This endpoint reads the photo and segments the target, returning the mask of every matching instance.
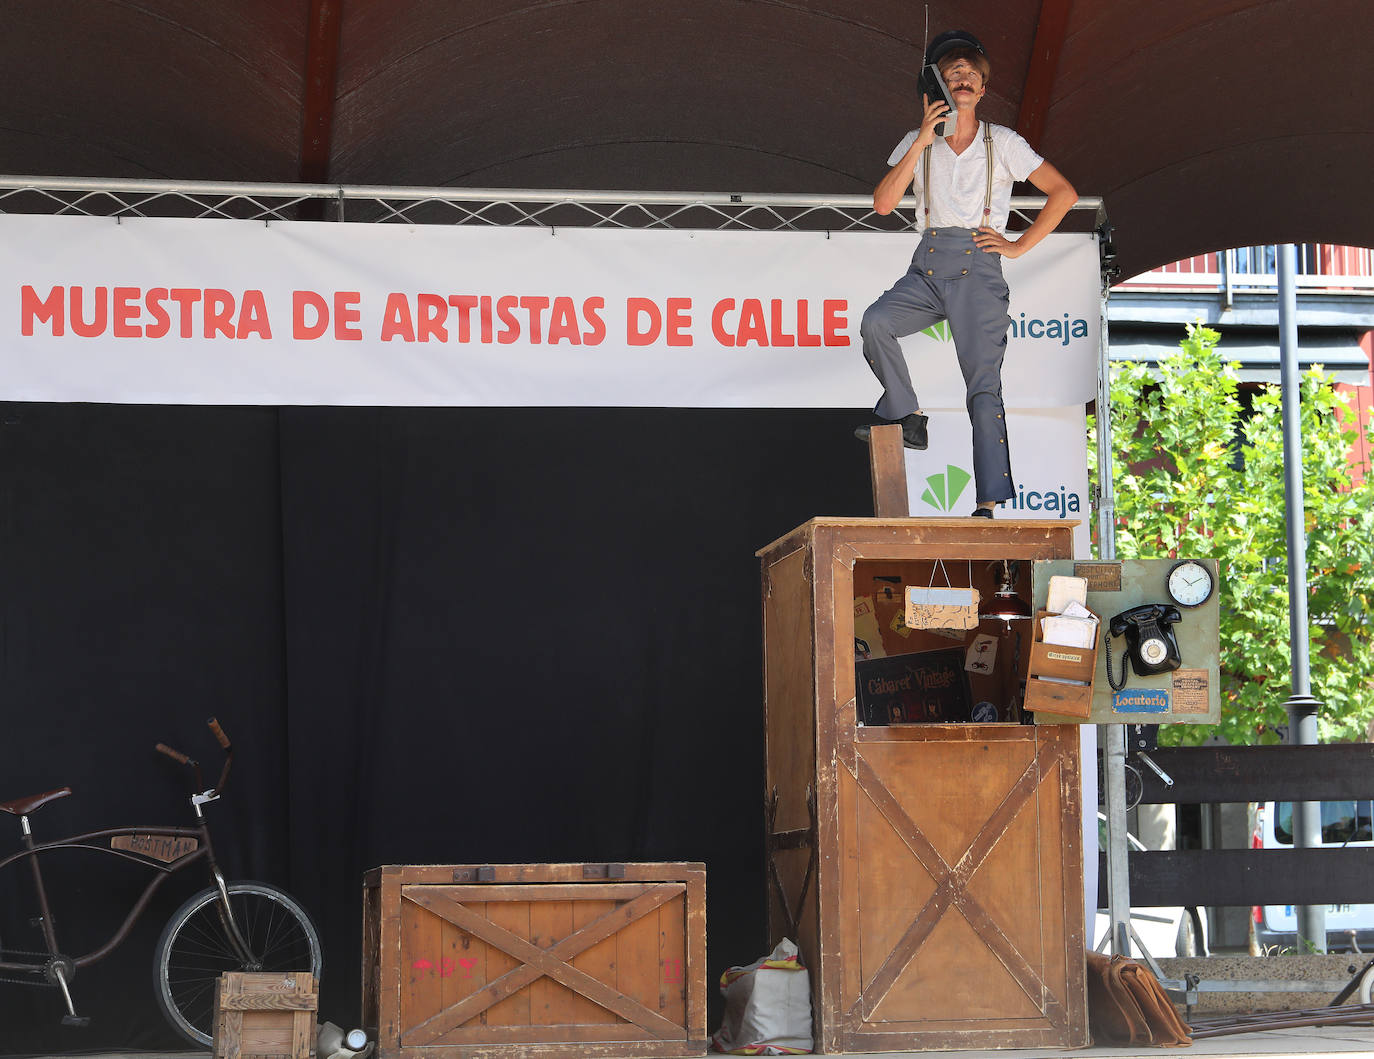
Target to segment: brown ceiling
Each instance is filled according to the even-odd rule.
[[[924,5],[897,0],[208,0],[10,0],[0,52],[0,169],[9,174],[411,185],[865,194],[881,176],[889,149],[914,121],[914,88],[924,32]],[[1359,0],[931,0],[931,33],[957,26],[979,34],[996,64],[984,115],[1024,130],[1084,195],[1104,196],[1126,276],[1204,249],[1271,241],[1328,241],[1374,246],[1374,215],[1363,199],[1374,157],[1373,2]]]

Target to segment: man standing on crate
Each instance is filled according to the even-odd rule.
[[[966,386],[966,403],[972,426],[977,507],[971,517],[991,518],[995,504],[1014,496],[1001,390],[1001,368],[1007,340],[1009,291],[1002,274],[1001,258],[1020,258],[1054,230],[1078,199],[1073,186],[1013,130],[976,119],[976,107],[985,94],[991,68],[982,44],[967,31],[949,31],[931,41],[924,64],[938,68],[953,100],[954,112],[938,91],[923,93],[923,118],[920,128],[909,132],[888,158],[891,169],[874,191],[874,210],[883,216],[894,210],[910,184],[921,204],[917,225],[923,236],[906,274],[865,311],[861,329],[865,359],[885,389],[874,410],[885,422],[901,424],[905,448],[927,448],[927,421],[914,390],[899,339],[947,319]],[[1013,183],[1027,179],[1049,198],[1033,223],[1014,240],[1005,235]],[[854,434],[866,442],[871,426],[860,426]]]

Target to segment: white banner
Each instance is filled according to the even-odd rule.
[[[1075,558],[1088,558],[1091,553],[1091,508],[1087,467],[1087,435],[1084,409],[1080,407],[1007,411],[1007,432],[1016,496],[996,507],[996,518],[1080,520],[1073,534]],[[905,450],[909,511],[912,516],[968,516],[977,503],[973,481],[971,427],[964,407],[953,409],[928,409],[929,449],[921,451]]]
[[[860,354],[859,326],[864,309],[905,271],[916,244],[913,234],[496,228],[162,219],[114,219],[0,215],[0,398],[11,400],[221,404],[753,407],[872,407],[880,391]],[[1019,409],[1080,405],[1095,397],[1099,322],[1097,249],[1094,236],[1054,234],[1023,259],[1006,262],[1012,323],[1004,371],[1004,402]],[[905,343],[919,397],[927,407],[962,406],[963,386],[946,329],[940,326]]]

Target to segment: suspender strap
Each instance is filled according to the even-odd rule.
[[[983,222],[985,226],[989,224],[993,184],[993,146],[989,123],[985,121],[983,125],[986,162],[986,183],[985,200],[983,214]]]
[[[993,188],[993,165],[994,159],[993,142],[989,123],[985,121],[982,123],[986,162],[986,186],[983,213],[983,222],[985,226],[989,224],[991,203]],[[923,170],[923,206],[926,223],[925,227],[929,227],[931,189],[930,184],[930,157],[933,145],[925,149],[922,160]]]
[[[923,151],[923,199],[925,222],[925,227],[929,229],[930,201],[931,196],[930,181],[930,159],[933,143]]]

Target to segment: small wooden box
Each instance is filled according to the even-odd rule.
[[[315,1053],[318,1000],[314,979],[310,973],[262,973],[226,972],[216,983],[216,999],[213,1024],[213,1059],[256,1059],[260,1057],[288,1057],[292,1059],[310,1059]]]
[[[695,864],[568,864],[472,866],[385,866],[366,873],[364,884],[363,1021],[382,1059],[466,1059],[477,1055],[529,1059],[581,1056],[694,1056],[706,1053],[705,865]]]
[[[1031,650],[1023,709],[1085,719],[1090,715],[1097,664],[1096,637],[1091,648],[1073,647],[1044,643],[1041,622],[1048,612],[1040,609],[1034,618],[1034,640]]]

